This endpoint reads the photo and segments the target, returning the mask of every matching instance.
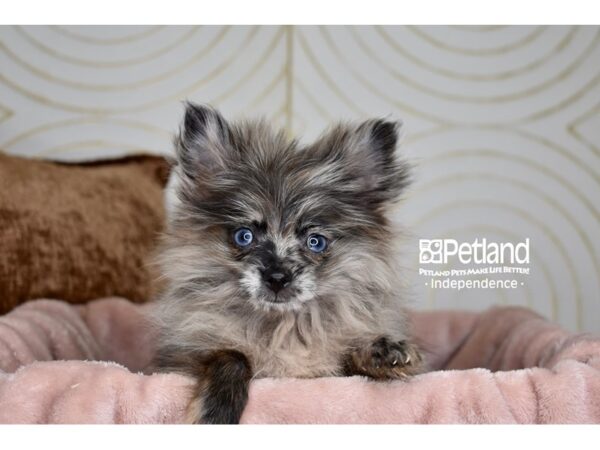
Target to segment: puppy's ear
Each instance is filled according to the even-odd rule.
[[[209,106],[187,102],[185,116],[175,143],[177,159],[185,176],[193,180],[211,173],[223,167],[231,150],[231,133],[229,125],[217,110]]]
[[[357,150],[369,152],[379,163],[382,169],[385,164],[392,162],[398,141],[398,134],[402,124],[398,122],[388,121],[381,119],[372,119],[359,124],[355,132],[356,137],[365,147],[357,147]]]
[[[331,170],[337,172],[335,178],[345,186],[345,190],[355,191],[356,195],[360,195],[366,201],[379,204],[397,199],[403,190],[410,182],[410,165],[402,160],[397,150],[401,123],[380,119],[372,119],[356,125],[340,125],[332,130],[319,140],[316,146],[322,159],[328,162],[328,166]]]

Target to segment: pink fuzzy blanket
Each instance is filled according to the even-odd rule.
[[[587,335],[572,335],[529,310],[513,307],[491,309],[483,313],[453,312],[416,312],[412,314],[412,324],[432,370],[407,382],[374,382],[361,377],[313,379],[264,379],[254,381],[251,386],[249,403],[242,418],[245,423],[600,423],[600,338]],[[97,300],[84,306],[72,306],[59,301],[41,300],[25,304],[0,319],[0,423],[181,423],[191,380],[175,374],[142,374],[151,359],[152,341],[142,319],[144,309],[119,298]]]

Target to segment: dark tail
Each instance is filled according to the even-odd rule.
[[[156,365],[163,371],[169,370],[181,372],[193,376],[196,380],[195,387],[188,411],[188,417],[191,423],[216,424],[238,424],[248,399],[248,389],[252,374],[251,366],[246,356],[239,351],[226,349],[213,351],[182,352],[172,348],[162,348],[156,358]]]

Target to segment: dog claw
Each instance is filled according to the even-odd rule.
[[[350,363],[357,369],[352,370],[352,366],[350,368],[350,373],[356,373],[369,376],[376,379],[401,379],[406,380],[411,376],[420,372],[422,359],[418,351],[415,346],[405,341],[395,341],[382,337],[368,346],[358,349],[350,355]]]

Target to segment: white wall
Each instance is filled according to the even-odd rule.
[[[600,28],[596,27],[139,27],[48,27],[0,27],[0,147],[11,153],[59,159],[90,159],[140,151],[169,153],[171,136],[180,118],[182,98],[214,103],[230,116],[264,114],[287,129],[311,139],[331,120],[379,115],[402,118],[405,123],[405,152],[419,165],[416,182],[398,216],[414,233],[411,249],[416,249],[416,237],[449,237],[469,241],[481,237],[513,241],[531,238],[532,272],[520,289],[460,292],[425,288],[425,278],[414,277],[416,306],[482,308],[494,303],[528,304],[572,329],[600,331]],[[406,259],[406,267],[417,268],[415,254]]]

